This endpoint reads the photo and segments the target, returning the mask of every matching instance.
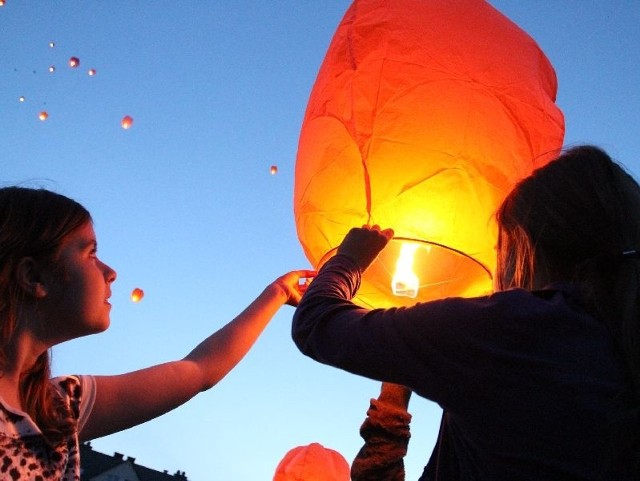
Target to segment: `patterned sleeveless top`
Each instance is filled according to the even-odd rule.
[[[75,433],[55,446],[48,442],[30,416],[23,412],[5,405],[4,401],[0,398],[0,479],[10,481],[80,481],[80,458],[78,432],[82,429],[91,410],[95,397],[95,379],[91,376],[66,376],[52,379],[51,381],[78,422]]]

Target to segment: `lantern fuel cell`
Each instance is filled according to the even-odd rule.
[[[419,287],[419,279],[413,268],[415,253],[419,245],[416,243],[407,242],[402,244],[392,279],[391,287],[394,295],[399,296],[404,296],[414,298],[417,296]]]

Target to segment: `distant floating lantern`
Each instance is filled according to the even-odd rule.
[[[5,5],[5,0],[0,0],[0,7],[1,7]]]
[[[43,121],[47,120],[48,116],[49,116],[47,112],[45,111],[41,111],[39,114],[39,118],[42,122]]]
[[[69,60],[69,65],[71,68],[75,68],[79,66],[80,62],[80,60],[76,57],[71,57]]]
[[[55,46],[55,44],[52,40],[50,43],[49,41],[49,46],[50,48],[54,48]]]
[[[277,174],[278,170],[278,167],[276,165],[272,165],[270,168],[270,172],[272,176],[273,175]]]
[[[55,72],[55,67],[56,66],[52,65],[50,67],[49,65],[48,71],[52,73]]]
[[[131,293],[131,298],[132,302],[136,302],[136,303],[142,300],[144,296],[144,292],[142,289],[138,288],[134,288]]]
[[[521,178],[553,158],[561,147],[564,134],[564,117],[555,103],[557,84],[554,69],[533,39],[485,1],[419,0],[355,0],[338,26],[311,93],[300,134],[295,173],[294,208],[298,236],[307,257],[317,270],[328,260],[351,227],[372,224],[393,228],[396,236],[366,272],[355,302],[368,307],[402,306],[449,296],[475,296],[492,290],[497,230],[493,216],[505,196]],[[406,278],[396,273],[396,268],[404,269]]]
[[[25,100],[25,96],[20,96],[18,100],[21,102],[24,102]]]
[[[131,116],[127,115],[123,117],[121,121],[121,125],[123,129],[128,129],[132,126],[133,122],[133,118]]]
[[[96,74],[96,70],[92,68],[88,70],[88,75],[90,76],[94,76]]]

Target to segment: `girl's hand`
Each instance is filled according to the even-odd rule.
[[[394,235],[393,229],[387,229],[381,230],[378,225],[368,226],[365,225],[361,228],[352,228],[346,236],[338,248],[337,253],[345,255],[352,259],[359,267],[362,273],[373,262],[379,253]]]
[[[285,298],[283,303],[296,307],[299,302],[307,287],[309,281],[316,275],[316,271],[306,270],[295,270],[287,273],[275,280],[272,285],[278,288],[280,292],[284,294]]]

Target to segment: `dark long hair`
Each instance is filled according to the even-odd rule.
[[[22,258],[31,257],[40,262],[55,266],[56,256],[63,241],[68,235],[91,220],[89,212],[77,202],[62,195],[43,189],[34,189],[23,187],[0,187],[0,376],[7,362],[6,351],[13,339],[18,327],[20,305],[28,300],[27,295],[19,286],[16,277],[16,267]],[[74,431],[74,421],[68,411],[60,404],[49,383],[50,373],[49,352],[44,352],[27,372],[21,373],[19,394],[24,408],[51,442],[57,442]]]
[[[640,185],[602,150],[593,146],[579,146],[571,149],[520,183],[506,199],[497,213],[499,229],[497,287],[501,289],[516,287],[531,289],[539,288],[551,282],[569,282],[579,290],[586,305],[593,315],[607,326],[626,366],[635,396],[635,409],[633,415],[637,418],[640,407]],[[638,433],[634,432],[630,444],[638,452]]]

